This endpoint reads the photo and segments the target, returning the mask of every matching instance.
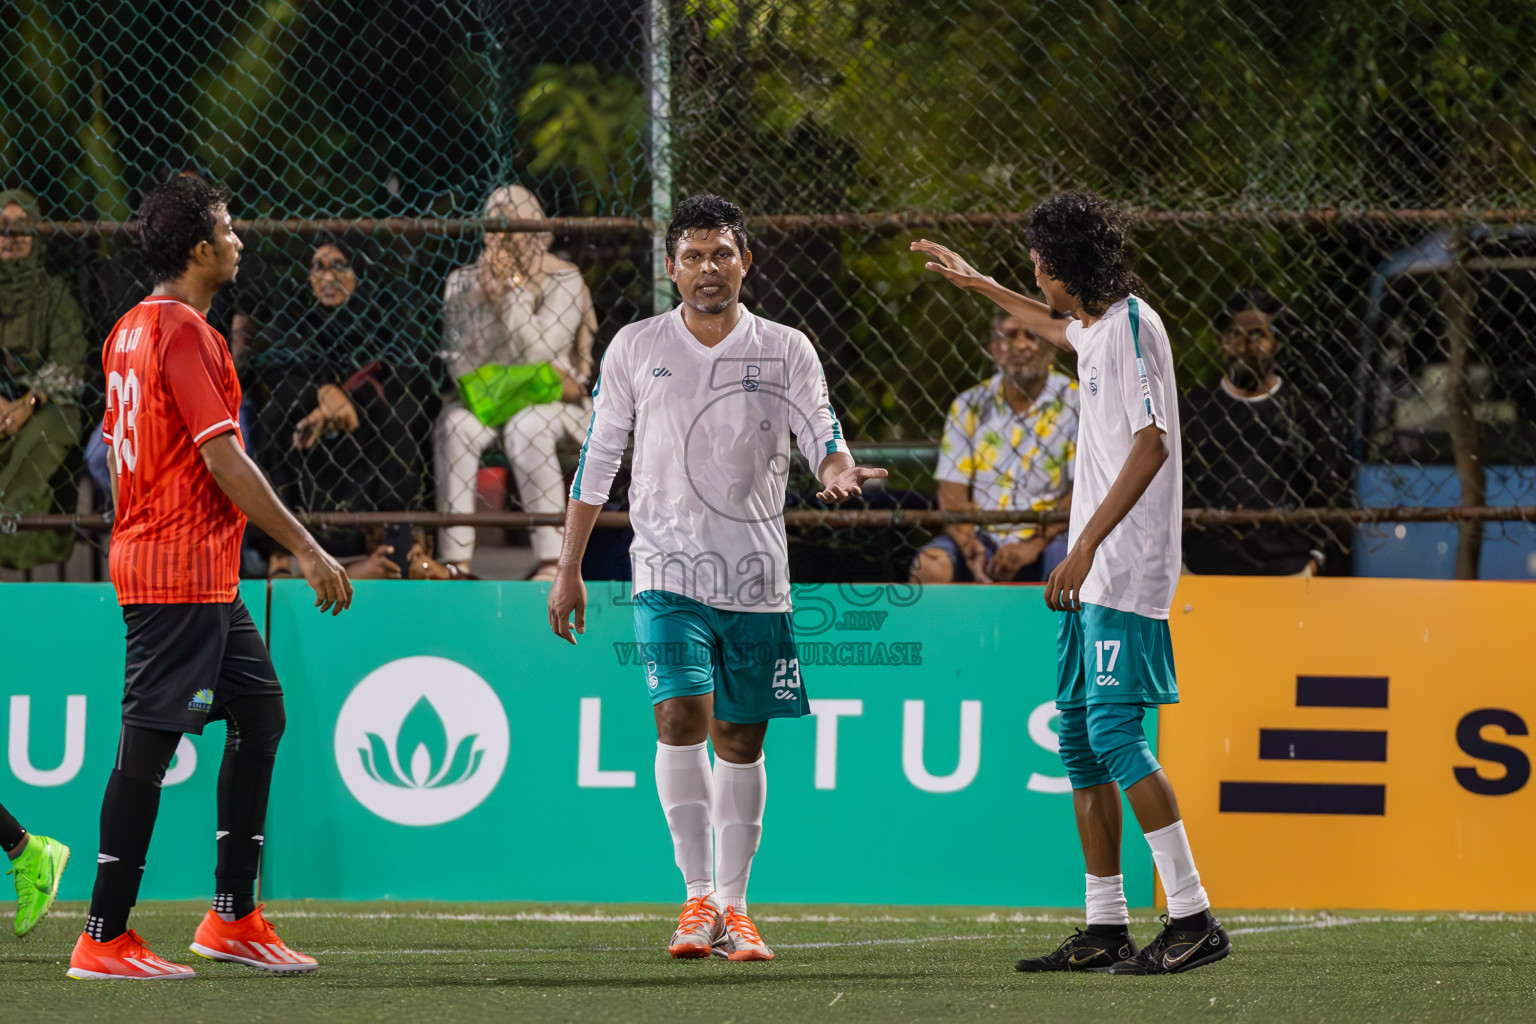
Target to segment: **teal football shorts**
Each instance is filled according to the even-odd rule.
[[[1093,604],[1083,604],[1081,611],[1060,612],[1058,632],[1058,676],[1056,705],[1060,710],[1109,703],[1157,705],[1179,702],[1169,622]]]
[[[634,597],[635,631],[639,656],[653,705],[674,697],[714,693],[713,717],[730,723],[753,724],[780,717],[799,717],[811,713],[800,672],[790,613],[778,612],[741,612],[714,608],[684,596],[651,589]]]

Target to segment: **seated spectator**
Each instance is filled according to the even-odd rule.
[[[79,307],[62,282],[44,271],[36,235],[4,235],[0,237],[0,518],[55,510],[51,483],[70,451],[78,445],[82,423],[78,402],[83,384],[87,349]],[[73,531],[0,531],[0,566],[22,570],[67,559],[73,544]],[[24,225],[39,218],[34,196],[23,190],[0,192],[0,220],[9,225]]]
[[[398,305],[365,277],[365,258],[347,241],[322,233],[310,254],[307,286],[280,308],[253,348],[250,360],[261,402],[256,457],[281,498],[294,509],[309,511],[400,511],[421,508],[424,488],[424,456],[421,442],[430,426],[422,399],[431,392],[419,346],[402,327]],[[354,528],[315,529],[315,538],[357,578],[398,578],[412,558],[412,529],[404,523],[390,525],[377,540]],[[264,537],[256,540],[269,554],[269,575],[292,573],[291,557]]]
[[[1077,383],[1053,368],[1054,350],[1009,314],[1001,313],[995,318],[988,350],[999,372],[956,397],[946,421],[936,473],[940,509],[955,511],[1025,509],[1039,511],[1066,509],[1070,503],[1078,408]],[[952,525],[920,551],[912,566],[912,581],[921,583],[1041,581],[1065,554],[1066,523],[1043,527]]]
[[[591,413],[587,391],[597,319],[590,294],[578,268],[548,252],[552,235],[489,232],[479,260],[454,270],[446,281],[443,299],[444,358],[459,390],[447,396],[435,432],[437,502],[440,512],[474,512],[479,459],[487,450],[502,444],[512,466],[522,508],[530,512],[562,513],[567,489],[555,447],[560,438],[583,439]],[[493,191],[484,208],[487,218],[543,218],[543,209],[529,190],[513,184]],[[537,565],[531,579],[553,580],[561,546],[561,529],[539,526],[530,532]],[[467,572],[474,545],[474,528],[461,526],[443,529],[440,557]],[[516,401],[476,401],[498,380],[543,380],[546,387],[527,387]],[[522,407],[506,418],[505,412],[521,403]]]
[[[1244,288],[1232,296],[1214,322],[1226,368],[1216,387],[1193,387],[1185,397],[1181,414],[1185,453],[1186,508],[1287,509],[1334,504],[1344,491],[1342,433],[1326,399],[1306,396],[1282,375],[1277,361],[1287,310],[1277,298],[1259,288]],[[1325,564],[1325,551],[1335,543],[1331,534],[1313,527],[1277,524],[1187,527],[1183,539],[1184,566],[1195,574],[1264,575],[1312,575]]]

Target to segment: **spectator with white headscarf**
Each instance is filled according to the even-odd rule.
[[[438,510],[457,513],[474,512],[479,460],[487,450],[502,444],[513,469],[521,505],[528,512],[560,513],[565,507],[565,482],[555,449],[562,436],[580,441],[591,417],[588,390],[597,321],[591,296],[578,268],[548,252],[553,237],[547,233],[487,232],[479,260],[454,270],[446,281],[443,300],[444,359],[459,388],[447,401],[434,429]],[[495,189],[484,206],[487,219],[543,219],[544,211],[530,191],[516,184]],[[553,580],[561,545],[561,529],[537,526],[531,534],[537,564],[532,579]],[[461,526],[443,529],[438,549],[439,558],[467,572],[474,547],[474,528]]]

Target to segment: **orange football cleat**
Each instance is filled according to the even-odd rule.
[[[669,943],[669,952],[673,958],[706,958],[712,956],[712,949],[722,934],[720,912],[713,902],[711,894],[688,899],[682,907],[677,927]]]
[[[282,973],[307,973],[318,969],[317,959],[289,949],[262,914],[264,907],[258,907],[253,912],[233,922],[225,922],[215,911],[209,910],[198,929],[190,950],[205,958],[243,964],[264,970]]]
[[[189,966],[169,962],[150,951],[133,929],[108,942],[98,942],[85,933],[81,934],[72,953],[68,975],[78,980],[183,980],[195,977],[195,971]]]
[[[755,926],[746,914],[737,910],[734,906],[727,906],[723,915],[724,925],[724,935],[715,945],[715,955],[722,955],[732,961],[765,961],[774,959],[774,953],[763,941]]]

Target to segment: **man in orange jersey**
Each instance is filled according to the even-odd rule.
[[[165,773],[184,733],[200,734],[208,720],[225,720],[228,734],[218,781],[216,894],[190,948],[201,955],[277,972],[313,972],[317,961],[287,948],[253,901],[275,752],[285,724],[282,693],[265,644],[238,595],[239,547],[247,517],[295,555],[322,612],[338,613],[349,606],[353,592],[346,574],[282,505],[245,452],[237,418],[242,393],[225,340],[206,323],[206,313],[215,294],[235,279],[242,247],[227,212],[228,190],[182,176],[151,191],[137,214],[142,256],[156,284],[152,294],[117,322],[102,352],[108,392],[104,426],[116,511],[109,565],[127,626],[126,678],[119,749],[103,802],[97,875],[86,928],[74,948],[69,973],[73,978],[161,980],[193,977],[193,969],[158,958],[126,924],[136,899]]]

